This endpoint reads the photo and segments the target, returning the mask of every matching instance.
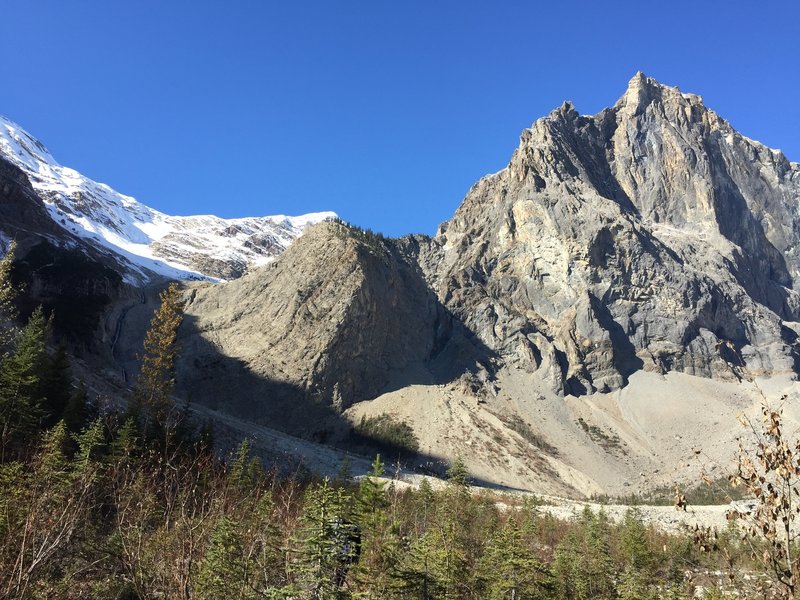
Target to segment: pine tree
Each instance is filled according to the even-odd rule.
[[[480,567],[481,579],[486,582],[486,597],[493,599],[507,599],[516,600],[544,598],[550,589],[550,574],[524,538],[523,531],[511,517],[505,525],[493,535],[483,555]]]
[[[214,600],[222,598],[246,598],[253,597],[250,579],[253,575],[250,571],[251,566],[242,553],[242,537],[238,523],[224,515],[217,523],[210,536],[209,545],[204,557],[199,566],[196,589],[196,596],[201,599]]]
[[[384,474],[384,465],[379,455],[375,457],[370,474],[361,480],[356,498],[357,519],[362,533],[362,550],[360,560],[355,571],[355,578],[362,590],[366,592],[368,598],[385,598],[389,594],[392,572],[396,564],[400,548],[400,542],[397,525],[393,521],[388,511],[390,503],[386,493],[386,482],[381,480]]]
[[[46,345],[50,337],[51,324],[39,306],[34,312],[18,337],[14,350],[0,360],[0,442],[2,446],[2,461],[8,450],[19,450],[18,446],[30,440],[37,431],[45,414],[42,384],[48,361]]]
[[[461,488],[468,488],[470,481],[470,476],[466,466],[461,456],[457,456],[447,471],[446,478],[449,484]]]
[[[152,425],[166,433],[175,426],[174,419],[176,413],[171,394],[174,384],[174,365],[178,352],[177,333],[183,317],[183,303],[178,285],[173,283],[160,293],[161,305],[154,315],[144,341],[144,354],[141,361],[141,369],[135,384],[131,407],[133,414],[137,414],[143,419],[143,429],[147,433]]]
[[[298,549],[299,559],[295,567],[302,587],[312,600],[327,600],[348,597],[343,586],[350,565],[357,560],[360,553],[360,537],[358,529],[350,520],[350,499],[342,488],[333,488],[327,478],[321,484],[308,489],[302,517],[303,524],[301,529]]]
[[[630,508],[626,513],[621,526],[620,537],[620,549],[627,566],[640,573],[649,572],[654,559],[652,552],[649,547],[647,536],[647,530],[638,511],[634,508]]]
[[[448,482],[448,489],[436,498],[437,502],[425,533],[413,543],[396,572],[394,587],[422,598],[438,598],[455,599],[467,596],[473,574],[469,560],[469,546],[472,541],[467,536],[467,529],[475,515],[470,513],[469,506],[470,498],[465,478],[459,475]]]
[[[52,355],[45,361],[40,390],[43,400],[43,407],[45,414],[43,425],[47,427],[51,426],[62,419],[72,396],[72,386],[69,359],[65,347],[61,344]],[[85,423],[80,423],[77,429],[70,429],[76,433]]]
[[[440,542],[433,529],[416,539],[406,551],[401,562],[394,571],[391,584],[393,590],[400,593],[404,597],[409,597],[421,600],[431,600],[445,597],[445,586],[442,580],[441,566],[443,562]]]
[[[595,516],[590,509],[586,508],[583,517],[586,524],[586,536],[584,553],[585,569],[589,586],[589,598],[612,598],[614,594],[614,567],[609,548],[609,526],[607,514],[601,509]]]
[[[557,597],[570,600],[581,600],[613,598],[615,593],[614,578],[614,568],[608,545],[609,530],[607,517],[603,511],[596,515],[586,506],[579,522],[556,547],[553,570],[556,581]]]
[[[356,499],[357,503],[359,522],[363,529],[371,526],[371,520],[378,514],[389,506],[389,502],[385,492],[386,482],[381,480],[385,472],[385,468],[379,453],[375,458],[372,464],[372,470],[369,475],[363,478],[360,482]]]
[[[587,597],[586,582],[580,569],[581,561],[580,543],[576,529],[572,527],[567,534],[555,548],[553,567],[553,572],[556,583],[556,597],[562,600],[573,600]]]
[[[80,431],[90,418],[90,412],[88,402],[88,395],[85,385],[82,381],[71,395],[63,411],[62,417],[69,431],[76,432]]]
[[[14,304],[14,300],[17,294],[11,279],[11,271],[15,254],[16,246],[16,242],[12,241],[5,255],[0,261],[0,356],[9,351],[16,334],[16,326],[17,312]]]

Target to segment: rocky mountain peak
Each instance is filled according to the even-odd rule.
[[[665,85],[639,71],[632,78],[629,82],[626,91],[613,108],[621,109],[630,114],[638,114],[651,104],[663,104],[668,103],[672,105],[691,106],[703,106],[702,97],[694,94],[683,93],[678,87]]]
[[[635,370],[678,371],[725,378],[750,373],[791,371],[797,352],[793,330],[800,315],[800,257],[796,248],[800,229],[800,170],[779,153],[740,135],[697,97],[637,73],[619,102],[594,116],[579,116],[568,102],[524,131],[507,168],[476,183],[438,239],[444,251],[436,276],[449,308],[508,362],[547,376],[553,386],[572,393],[619,388]],[[733,354],[722,357],[721,348],[733,348]]]

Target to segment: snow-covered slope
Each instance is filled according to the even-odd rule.
[[[164,214],[141,203],[134,198],[117,192],[105,184],[96,182],[71,169],[60,165],[42,143],[11,121],[0,115],[0,155],[23,170],[44,202],[52,219],[67,231],[120,254],[132,263],[134,271],[129,277],[146,281],[152,274],[147,271],[173,278],[231,279],[237,277],[253,267],[268,263],[300,235],[307,226],[337,216],[331,212],[314,213],[295,217],[281,215],[232,219],[223,219],[212,215],[192,216],[173,216]]]

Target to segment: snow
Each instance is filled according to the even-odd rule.
[[[173,216],[162,213],[141,203],[134,198],[117,192],[106,184],[93,181],[74,170],[60,165],[42,143],[11,121],[0,115],[0,154],[24,171],[43,200],[50,215],[57,224],[74,234],[117,252],[129,260],[142,279],[148,279],[146,269],[171,278],[199,278],[215,280],[210,274],[197,271],[192,265],[199,259],[206,258],[224,262],[254,266],[266,264],[302,234],[305,227],[336,217],[334,212],[320,212],[297,216],[281,215],[225,219],[213,215]]]

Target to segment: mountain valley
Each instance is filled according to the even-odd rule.
[[[786,395],[786,419],[794,431],[800,424],[797,377],[800,348],[800,164],[740,134],[696,97],[637,73],[616,105],[592,116],[581,115],[568,102],[525,129],[507,167],[478,181],[437,234],[390,239],[336,219],[334,213],[237,219],[167,216],[57,164],[41,143],[8,120],[0,119],[0,238],[18,242],[17,278],[26,285],[23,314],[39,302],[56,313],[56,332],[74,357],[76,374],[98,392],[127,389],[137,369],[137,356],[160,290],[170,281],[180,281],[186,301],[176,372],[175,400],[195,404],[204,415],[217,414],[334,448],[352,448],[352,433],[362,422],[387,416],[413,430],[419,447],[408,468],[438,473],[456,456],[461,456],[475,480],[487,486],[582,498],[697,483],[703,472],[722,477],[735,453],[739,412],[758,418],[762,396],[774,401]]]

